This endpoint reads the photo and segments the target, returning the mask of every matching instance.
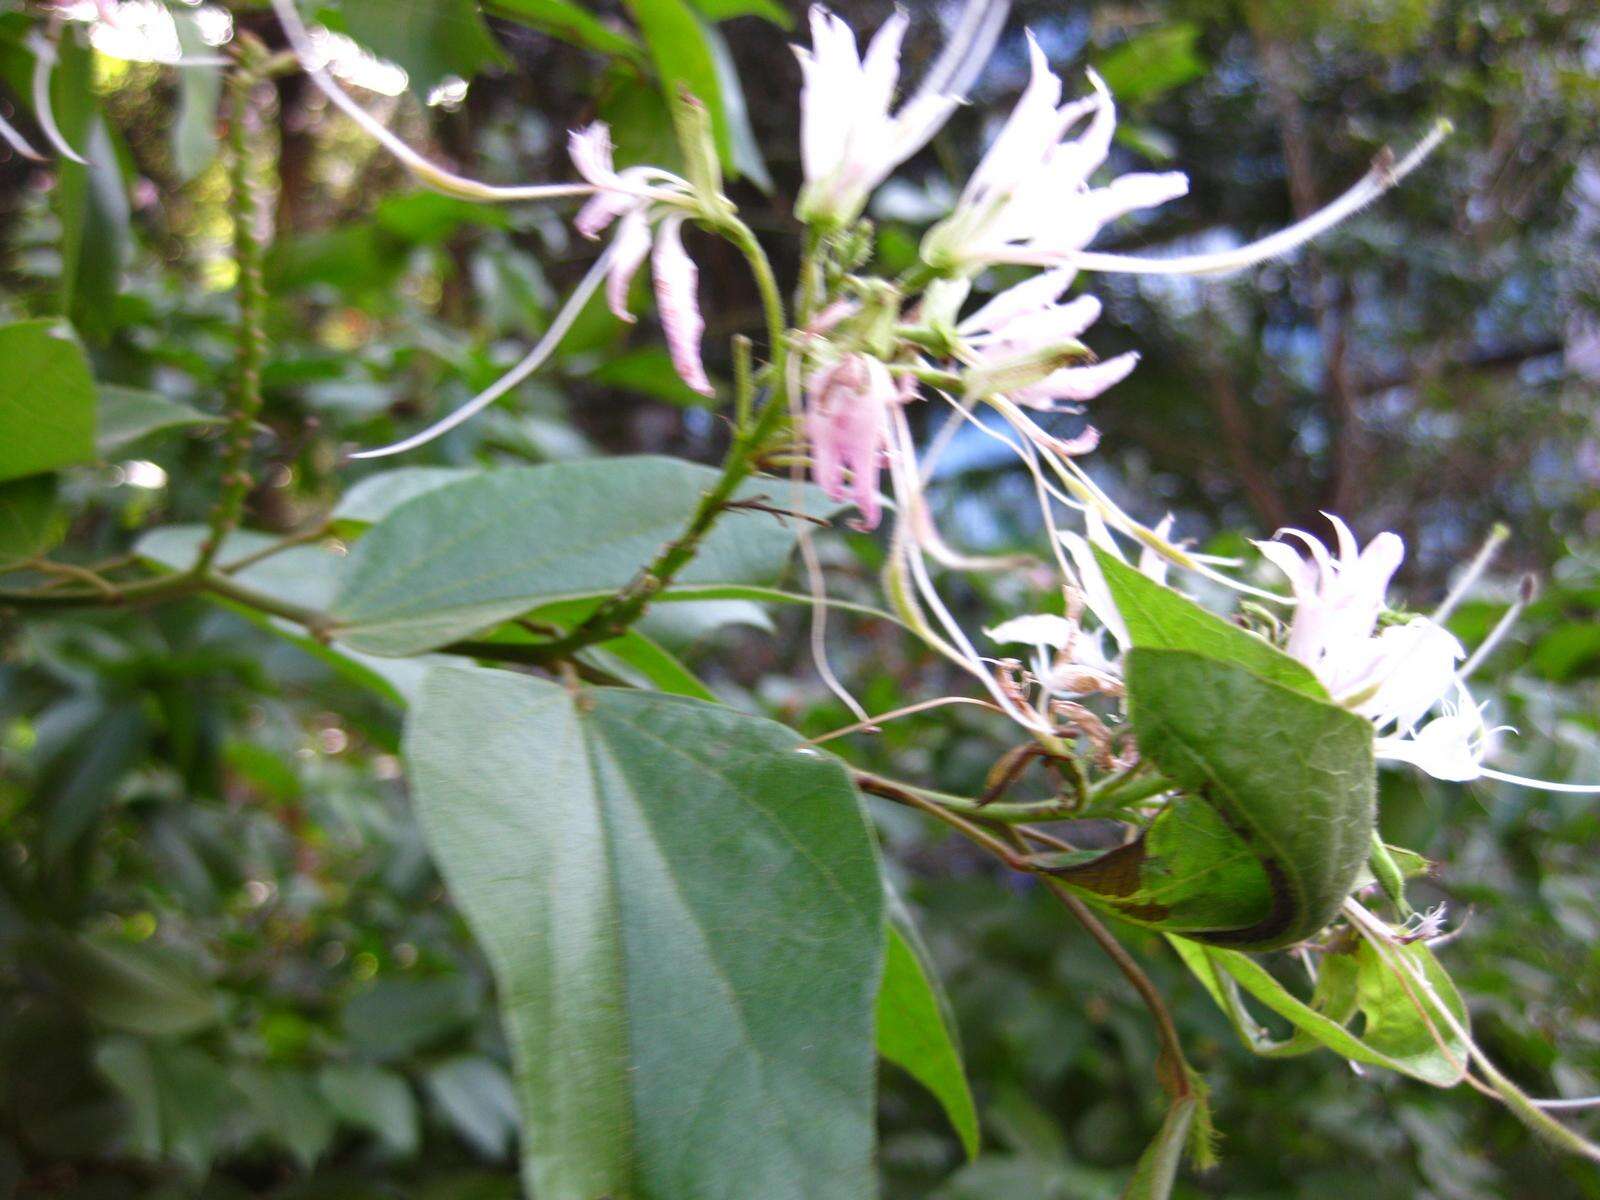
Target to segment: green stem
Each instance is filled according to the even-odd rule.
[[[753,232],[741,221],[731,220],[718,226],[719,230],[739,249],[746,259],[756,283],[765,318],[769,343],[768,352],[775,382],[775,395],[782,388],[783,368],[787,350],[785,309],[778,284],[768,259]]]
[[[198,577],[208,572],[228,535],[238,526],[252,481],[248,463],[254,426],[262,405],[261,375],[266,346],[263,316],[266,300],[263,272],[263,247],[259,238],[260,200],[258,169],[250,128],[253,116],[252,94],[260,79],[255,45],[241,44],[241,62],[229,77],[231,108],[229,137],[232,159],[232,207],[239,316],[233,402],[228,420],[221,492],[217,498],[192,573]]]
[[[924,788],[852,768],[850,774],[859,787],[891,799],[903,799],[902,794],[914,794],[918,799],[953,813],[972,816],[987,822],[1010,824],[1069,819],[1081,814],[1056,800],[1032,802],[996,802],[985,804],[978,800]]]
[[[1101,781],[1090,789],[1084,808],[1085,812],[1099,812],[1124,808],[1174,789],[1173,781],[1158,773],[1144,773],[1135,768],[1136,774],[1119,775]]]
[[[748,426],[753,408],[754,384],[752,369],[752,343],[746,335],[738,334],[732,340],[734,376],[735,408],[734,429],[741,430]]]
[[[1083,901],[1059,880],[1045,876],[1043,882],[1113,962],[1139,995],[1155,1024],[1160,1051],[1157,1064],[1158,1079],[1163,1089],[1174,1100],[1193,1098],[1195,1094],[1195,1073],[1186,1060],[1174,1021],[1159,991],[1136,961]]]
[[[821,273],[820,254],[824,238],[823,232],[814,225],[808,225],[805,232],[800,267],[800,285],[796,305],[796,325],[803,329],[807,327],[816,311],[821,292]]]
[[[526,661],[541,665],[565,659],[584,647],[622,635],[643,613],[654,596],[669,585],[698,553],[701,543],[733,501],[738,488],[754,471],[757,459],[788,416],[786,372],[789,351],[785,309],[770,263],[750,228],[735,219],[718,223],[717,227],[744,255],[755,279],[763,307],[769,344],[770,393],[763,407],[750,419],[742,422],[726,455],[718,482],[703,495],[681,535],[669,543],[622,588],[562,637],[527,649]]]
[[[268,615],[280,617],[301,625],[320,641],[327,641],[336,623],[333,617],[318,610],[288,602],[262,592],[225,575],[210,573],[198,578],[200,589],[222,598],[231,600]]]

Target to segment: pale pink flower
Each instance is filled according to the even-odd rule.
[[[715,394],[701,360],[701,340],[705,325],[697,300],[698,270],[684,249],[681,239],[682,213],[666,217],[657,230],[652,264],[657,304],[672,364],[683,381],[696,391],[708,396]]]
[[[859,55],[855,35],[845,22],[819,5],[810,8],[811,48],[794,47],[804,75],[801,99],[801,152],[806,183],[796,210],[802,220],[838,225],[858,218],[870,194],[898,165],[922,148],[960,103],[955,95],[921,92],[892,114],[890,110],[899,76],[900,50],[909,19],[898,11],[875,34],[864,56]]]
[[[1031,79],[1021,98],[965,187],[953,215],[930,232],[922,248],[928,261],[943,269],[973,270],[992,262],[1065,262],[1092,241],[1104,225],[1134,210],[1158,205],[1185,194],[1189,183],[1183,173],[1136,173],[1123,176],[1100,188],[1091,188],[1089,178],[1107,159],[1115,126],[1114,102],[1098,75],[1088,72],[1094,96],[1061,105],[1062,81],[1051,71],[1043,51],[1030,35]]]
[[[1286,649],[1289,654],[1337,683],[1351,647],[1372,638],[1376,622],[1384,609],[1387,587],[1404,556],[1404,544],[1395,533],[1381,533],[1362,549],[1349,528],[1339,517],[1329,515],[1337,536],[1338,553],[1335,557],[1321,541],[1302,530],[1288,529],[1279,532],[1299,540],[1310,554],[1307,558],[1283,541],[1257,541],[1258,550],[1287,576],[1297,602]]]
[[[806,428],[811,450],[813,479],[835,500],[853,499],[861,514],[860,527],[874,529],[881,519],[879,482],[889,430],[889,408],[903,398],[883,361],[854,352],[817,370],[807,383]],[[848,469],[851,487],[846,486],[845,473]]]
[[[697,301],[698,271],[682,245],[681,228],[694,197],[688,182],[660,168],[643,166],[615,169],[609,128],[601,121],[569,134],[569,154],[580,175],[597,189],[575,217],[574,225],[583,237],[595,239],[615,222],[618,228],[609,251],[605,290],[608,307],[620,319],[630,323],[635,319],[627,306],[631,281],[647,256],[651,256],[657,306],[673,367],[688,386],[707,397],[715,393],[703,367],[700,348],[704,325]]]
[[[956,326],[963,356],[977,381],[1011,382],[1004,392],[1015,403],[1045,411],[1077,411],[1073,406],[1096,397],[1128,376],[1140,358],[1133,351],[1087,365],[1055,366],[1065,356],[1088,353],[1077,339],[1101,316],[1101,301],[1088,294],[1061,304],[1060,299],[1076,272],[1067,268],[1040,273],[1000,293]]]

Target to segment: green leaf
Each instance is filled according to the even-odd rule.
[[[598,19],[580,5],[567,0],[486,0],[485,7],[492,14],[541,30],[572,44],[604,54],[622,57],[641,65],[646,61],[643,50],[634,39]]]
[[[1122,1193],[1122,1200],[1166,1200],[1170,1196],[1188,1138],[1190,1126],[1196,1114],[1198,1102],[1190,1097],[1181,1097],[1173,1101],[1158,1133],[1140,1157],[1127,1186]]]
[[[1211,613],[1171,589],[1156,582],[1097,545],[1093,551],[1135,647],[1189,651],[1224,662],[1233,663],[1261,677],[1320,700],[1330,699],[1326,690],[1310,669],[1260,638]]]
[[[153,392],[101,383],[98,387],[98,427],[95,439],[97,452],[102,457],[109,457],[153,434],[173,429],[222,424],[222,418],[201,412],[189,406],[169,400]]]
[[[263,1139],[288,1151],[304,1170],[310,1171],[332,1142],[336,1127],[332,1108],[322,1095],[311,1077],[299,1070],[287,1067],[241,1066],[234,1070],[234,1081]]]
[[[1196,24],[1182,22],[1165,24],[1151,31],[1130,38],[1101,56],[1096,67],[1119,103],[1132,107],[1154,101],[1168,92],[1205,74],[1206,66],[1197,49],[1200,28]]]
[[[480,633],[508,619],[554,601],[602,595],[623,587],[665,544],[680,535],[702,495],[718,478],[710,469],[670,459],[643,457],[584,461],[496,471],[433,490],[397,507],[356,544],[332,608],[342,642],[372,654],[408,656]],[[770,583],[783,569],[794,540],[794,528],[761,511],[733,511],[723,515],[678,580],[686,584]],[[740,496],[787,494],[785,485],[756,480],[740,488]],[[809,511],[830,511],[819,493],[807,488],[801,496]]]
[[[1321,1045],[1354,1062],[1384,1067],[1440,1087],[1451,1087],[1462,1081],[1468,1049],[1433,1012],[1416,987],[1410,987],[1364,941],[1357,948],[1323,955],[1317,988],[1309,1004],[1294,996],[1250,955],[1169,936],[1170,942],[1230,1020],[1248,1048],[1267,1057],[1301,1055]],[[1428,949],[1419,942],[1395,950],[1421,965],[1436,994],[1466,1029],[1468,1014],[1452,981]],[[1243,1005],[1240,988],[1294,1027],[1293,1037],[1275,1042]],[[1358,1013],[1365,1018],[1360,1033],[1350,1027]]]
[[[481,473],[471,468],[418,466],[400,468],[371,475],[359,481],[340,498],[332,512],[334,521],[360,525],[377,524],[398,506],[416,497],[450,484],[458,482]]]
[[[46,472],[92,459],[95,454],[95,390],[86,356],[67,326],[56,319],[37,319],[0,326],[0,421],[0,481]]]
[[[145,1161],[174,1161],[202,1174],[218,1152],[225,1136],[224,1127],[239,1099],[222,1068],[194,1046],[167,1044],[156,1046],[135,1037],[119,1035],[101,1041],[94,1050],[94,1065],[127,1106],[129,1120],[124,1130],[128,1151]]]
[[[185,1035],[215,1024],[219,1016],[219,996],[183,959],[161,947],[108,936],[41,936],[33,946],[35,961],[54,978],[58,986],[95,1020],[113,1029],[152,1037]]]
[[[716,402],[691,388],[676,374],[667,351],[659,347],[645,347],[622,354],[605,356],[587,376],[588,381],[601,386],[653,397],[686,408],[712,408]]]
[[[91,51],[70,34],[59,39],[59,63],[51,78],[52,104],[63,136],[88,162],[87,166],[63,158],[56,163],[57,183],[51,194],[61,226],[60,308],[85,336],[102,340],[111,332],[114,302],[121,288],[121,273],[130,251],[130,206],[115,147],[100,108],[94,83]]]
[[[718,22],[746,16],[756,16],[775,24],[786,30],[794,27],[794,19],[790,12],[775,0],[692,0],[695,9],[709,20]]]
[[[0,565],[40,555],[58,543],[66,532],[66,521],[56,503],[56,477],[49,474],[40,474],[0,483]]]
[[[1272,908],[1272,881],[1257,856],[1217,809],[1194,796],[1180,796],[1166,807],[1140,837],[1110,851],[1084,851],[1040,857],[1039,861],[1066,883],[1090,893],[1092,899],[1126,919],[1161,930],[1199,936],[1250,927]]]
[[[173,162],[178,180],[185,183],[200,174],[215,158],[218,147],[217,112],[221,94],[221,72],[217,66],[191,64],[178,71],[179,109],[172,125]],[[194,15],[175,10],[172,15],[181,48],[186,55],[198,56],[215,53],[201,35]]]
[[[717,698],[681,660],[637,629],[630,629],[621,636],[598,644],[583,652],[586,658],[634,686],[642,686],[668,693],[716,702]]]
[[[341,1023],[352,1045],[364,1054],[385,1062],[404,1058],[460,1034],[475,1022],[482,1000],[481,989],[465,976],[379,979],[368,989],[349,999],[341,1014]]]
[[[889,924],[883,980],[879,991],[876,1012],[878,1053],[920,1082],[940,1103],[958,1135],[968,1160],[976,1158],[981,1144],[978,1117],[955,1037],[953,1018],[910,915],[898,896],[888,893]]]
[[[374,1066],[332,1064],[323,1068],[317,1078],[319,1090],[336,1117],[345,1124],[374,1134],[396,1157],[408,1157],[415,1153],[420,1140],[416,1105],[411,1089],[404,1077],[395,1072]]]
[[[1126,673],[1130,713],[1141,752],[1181,788],[1211,806],[1264,870],[1268,890],[1258,919],[1247,925],[1209,930],[1200,939],[1247,949],[1269,949],[1312,936],[1334,918],[1366,862],[1375,821],[1375,771],[1371,723],[1350,712],[1262,678],[1237,665],[1215,661],[1184,651],[1136,647],[1128,652]]]
[[[872,1192],[873,1005],[882,958],[882,889],[872,840],[854,791],[839,764],[809,750],[792,731],[758,718],[682,698],[611,689],[573,691],[531,676],[441,669],[431,672],[407,724],[406,747],[414,798],[431,851],[494,967],[522,1105],[524,1182],[535,1196],[658,1196],[865,1197]]]
[[[702,33],[710,50],[729,130],[732,172],[749,180],[762,191],[771,195],[774,185],[758,140],[751,125],[747,104],[735,61],[723,35],[713,26],[702,23]]]
[[[465,226],[474,225],[497,229],[508,229],[509,223],[504,210],[431,191],[419,190],[385,196],[374,210],[374,222],[382,229],[407,243],[422,245],[436,245],[447,240]]]
[[[732,137],[715,59],[699,19],[683,0],[626,0],[626,6],[639,26],[659,80],[663,96],[669,98],[684,89],[705,105],[710,116],[715,144],[723,167],[730,172],[736,170],[732,152]]]
[[[518,1119],[517,1097],[504,1069],[491,1060],[480,1056],[460,1056],[443,1062],[428,1072],[424,1082],[431,1098],[465,1142],[486,1158],[501,1160],[509,1155],[516,1138]]]
[[[506,59],[481,18],[475,0],[340,0],[340,12],[349,35],[378,55],[406,69],[412,91],[423,98],[446,77],[456,76],[469,81],[485,68],[504,65]]]

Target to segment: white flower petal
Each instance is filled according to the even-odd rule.
[[[1001,644],[1019,644],[1060,649],[1070,642],[1077,630],[1073,622],[1061,616],[1050,614],[1031,614],[1010,619],[984,632],[995,642]]]

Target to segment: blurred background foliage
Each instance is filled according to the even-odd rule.
[[[1401,591],[1426,608],[1496,520],[1514,530],[1497,573],[1452,620],[1470,645],[1502,612],[1525,570],[1539,573],[1542,594],[1490,665],[1497,718],[1521,730],[1514,769],[1553,778],[1600,779],[1600,429],[1600,16],[1586,0],[1153,0],[1074,5],[1023,1],[969,105],[877,204],[879,257],[897,267],[969,169],[1024,81],[1023,25],[1031,26],[1058,66],[1096,65],[1121,99],[1120,159],[1189,170],[1192,195],[1108,236],[1106,246],[1162,252],[1233,245],[1333,197],[1387,144],[1403,149],[1443,115],[1458,132],[1408,185],[1297,258],[1221,282],[1094,279],[1107,307],[1096,349],[1139,348],[1143,366],[1094,410],[1106,438],[1090,466],[1129,510],[1219,549],[1336,508],[1364,535],[1393,527],[1412,548]],[[401,784],[396,697],[227,612],[195,600],[172,608],[0,624],[0,1197],[514,1197],[514,1101],[484,965],[428,863]],[[421,191],[297,75],[277,80],[260,133],[277,160],[268,274],[270,351],[249,526],[273,533],[318,528],[340,493],[384,465],[343,463],[343,451],[412,430],[493,380],[535,336],[594,253],[548,208],[478,208]],[[91,51],[83,24],[69,23],[54,88],[63,132],[101,166],[0,161],[0,321],[66,312],[89,348],[99,382],[190,407],[102,439],[103,464],[60,477],[65,514],[29,537],[80,563],[123,551],[146,525],[202,517],[215,482],[235,304],[216,72],[125,62]],[[342,0],[313,10],[406,72],[344,55],[344,68],[391,94],[361,93],[403,135],[468,173],[503,182],[565,178],[564,131],[597,116],[611,122],[624,161],[673,159],[663,89],[686,85],[711,102],[745,217],[791,262],[798,72],[785,44],[800,12],[771,0]],[[951,993],[985,1129],[986,1153],[969,1166],[931,1099],[884,1067],[880,1158],[886,1196],[955,1199],[1111,1197],[1159,1118],[1144,1013],[1112,969],[1044,897],[901,811],[878,812],[884,844]],[[1600,1093],[1600,819],[1591,800],[1393,775],[1383,777],[1384,832],[1441,864],[1420,898],[1447,901],[1466,930],[1445,952],[1486,1047],[1536,1095]],[[1156,938],[1123,931],[1167,993],[1217,1101],[1223,1165],[1179,1194],[1241,1197],[1597,1197],[1594,1168],[1549,1155],[1488,1101],[1352,1070],[1329,1054],[1273,1063],[1252,1058]],[[596,306],[565,340],[555,368],[410,461],[466,467],[642,451],[716,460],[727,433],[722,416],[677,382],[647,321],[628,329]],[[849,719],[815,682],[792,611],[751,626],[676,630],[674,645],[722,698],[817,733]],[[1034,547],[1040,537],[1023,474],[978,439],[952,453],[937,494],[954,537],[984,550]],[[951,709],[851,742],[857,760],[955,791],[978,791],[1004,731]],[[887,625],[835,622],[834,666],[874,712],[959,685]],[[282,44],[260,6],[126,3],[127,24],[194,49],[242,28]],[[695,239],[716,370],[727,376],[726,334],[756,325],[755,297],[725,246]],[[23,35],[40,13],[0,3],[0,110],[33,140]],[[869,537],[822,539],[832,589],[870,600],[879,551]],[[1048,583],[1019,571],[960,597],[973,624],[1024,608]],[[916,2],[910,70],[932,58],[950,11]],[[838,8],[860,30],[887,16],[887,4],[850,0]],[[39,511],[10,484],[6,515]]]

